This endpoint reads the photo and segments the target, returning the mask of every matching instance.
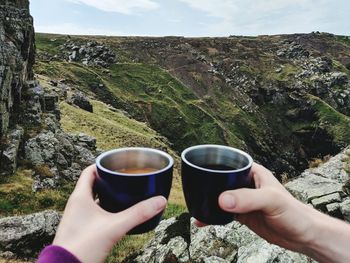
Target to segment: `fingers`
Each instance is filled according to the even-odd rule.
[[[165,209],[167,201],[165,197],[161,196],[157,196],[141,202],[117,214],[113,215],[116,219],[115,221],[119,226],[122,225],[123,231],[126,233],[133,228],[138,225],[150,219]]]
[[[271,172],[270,170],[259,164],[255,163],[253,163],[251,170],[251,172],[253,175],[255,186],[257,189],[262,187],[265,186],[273,186],[281,188],[282,186],[274,176]]]
[[[206,224],[201,222],[196,219],[195,222],[194,222],[197,227],[203,227],[208,226]]]
[[[95,165],[91,165],[84,169],[80,176],[76,186],[75,188],[75,192],[82,194],[86,194],[90,196],[94,195],[93,194],[93,187],[96,177],[97,174]]]
[[[219,196],[219,205],[223,210],[234,213],[247,213],[255,211],[261,211],[265,213],[272,214],[279,210],[283,208],[283,195],[279,192],[272,188],[266,189],[248,189],[245,188],[231,191],[227,191],[223,193]]]

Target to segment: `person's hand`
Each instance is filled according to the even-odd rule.
[[[161,196],[151,198],[141,202],[130,208],[116,214],[110,213],[102,209],[95,201],[93,195],[93,186],[96,176],[96,169],[95,165],[91,165],[83,171],[71,196],[68,201],[61,221],[53,243],[66,249],[72,253],[81,261],[85,263],[90,262],[103,262],[109,253],[114,244],[119,240],[130,230],[136,226],[144,222],[161,212],[166,207],[166,199]]]
[[[247,226],[260,236],[270,242],[291,250],[305,254],[321,262],[349,262],[350,258],[350,225],[344,222],[326,215],[299,201],[292,196],[278,181],[269,170],[262,166],[254,163],[251,172],[255,182],[256,189],[239,189],[225,192],[220,195],[219,200],[219,205],[223,210],[237,214],[236,219]],[[201,222],[197,222],[197,225],[201,226]]]
[[[312,220],[310,220],[314,213],[313,209],[297,200],[282,186],[269,170],[262,166],[254,163],[251,170],[256,189],[246,189],[246,188],[223,192],[219,198],[219,204],[222,209],[237,214],[236,219],[247,226],[260,236],[270,242],[295,251],[301,251],[304,245],[311,240],[312,236],[310,232],[312,228]]]

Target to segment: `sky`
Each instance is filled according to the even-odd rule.
[[[35,30],[39,32],[86,35],[135,36],[185,36],[189,37],[212,36],[247,35],[247,36],[296,33],[309,33],[313,31],[318,31],[350,36],[350,0],[345,0],[30,0],[31,13],[34,18]]]

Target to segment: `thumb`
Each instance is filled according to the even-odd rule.
[[[161,196],[156,196],[158,197],[153,197],[144,201],[140,202],[133,206],[115,215],[117,218],[116,222],[120,222],[123,228],[123,232],[127,233],[130,230],[136,226],[143,223],[158,214],[165,209],[167,201],[165,197]]]
[[[273,189],[262,188],[260,189],[247,189],[243,188],[237,190],[227,191],[223,193],[219,196],[219,206],[224,210],[229,212],[238,213],[247,213],[260,210],[265,213],[272,213],[277,210],[283,207],[282,204],[281,197],[278,192]]]

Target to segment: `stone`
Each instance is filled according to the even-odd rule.
[[[76,134],[73,138],[78,144],[89,149],[93,151],[96,150],[96,138],[93,137],[83,133]]]
[[[249,244],[250,245],[243,246],[238,249],[237,263],[258,263],[277,262],[281,262],[300,263],[304,262],[306,263],[310,261],[306,256],[286,250],[275,245],[271,245],[266,241],[262,239],[257,239],[256,241]]]
[[[0,153],[0,162],[1,166],[0,175],[12,175],[16,172],[18,158],[19,148],[23,138],[24,132],[23,128],[19,127],[15,129],[11,131],[10,131],[6,139],[9,142],[1,146],[5,149]]]
[[[350,222],[350,199],[347,199],[343,201],[340,205],[340,210],[345,220],[348,220],[346,221]]]
[[[59,50],[62,52],[59,56],[71,62],[75,61],[87,66],[96,66],[107,67],[112,64],[116,62],[116,54],[112,49],[105,45],[98,45],[97,42],[93,41],[81,44],[82,43],[72,43],[71,38],[67,42],[60,46]]]
[[[170,229],[179,229],[172,227],[178,224],[178,220],[183,220],[188,216],[182,216],[161,221],[155,232],[155,237],[135,256],[135,260],[129,262],[175,262],[179,263],[200,262],[215,262],[219,263],[234,262],[267,262],[298,262],[302,263],[310,262],[310,259],[303,255],[286,250],[275,245],[272,245],[259,237],[245,226],[235,222],[222,226],[210,226],[199,228],[194,225],[194,219],[191,219],[190,239],[184,238],[180,235],[174,234],[169,237]],[[181,231],[176,232],[181,233],[187,229],[186,224],[180,224]]]
[[[73,94],[73,95],[70,101],[69,102],[74,105],[75,105],[84,110],[92,113],[93,111],[93,107],[89,100],[87,96],[86,96],[81,92],[80,92]]]
[[[301,176],[289,182],[285,185],[286,189],[291,192],[294,196],[303,202],[307,203],[308,202],[315,198],[321,197],[322,196],[339,192],[342,192],[342,184],[334,180],[313,174],[312,174],[310,170],[306,170]]]
[[[56,211],[48,210],[42,212],[24,216],[9,217],[0,219],[0,251],[9,251],[20,256],[33,257],[46,245],[51,243],[56,232],[60,220],[60,216]]]
[[[340,204],[338,203],[331,203],[326,205],[327,214],[329,214],[329,215],[340,219],[344,219],[342,214],[340,210]]]
[[[219,257],[213,256],[209,257],[204,260],[204,263],[230,263],[230,261],[225,260]]]
[[[326,205],[332,203],[337,202],[341,202],[342,199],[339,193],[337,193],[339,192],[327,195],[317,198],[311,200],[311,204],[316,208],[325,210],[324,209],[326,208]]]
[[[32,66],[34,63],[34,35],[33,20],[29,12],[29,0],[22,0],[20,1],[2,1],[0,5],[0,93],[0,140],[6,133],[10,125],[10,119],[14,117],[13,115],[21,112],[22,89],[27,81],[33,78]],[[15,118],[15,120],[11,123],[13,128],[18,123],[19,118]]]
[[[65,180],[76,181],[79,177],[83,169],[89,165],[95,162],[96,152],[96,139],[90,136],[83,134],[72,135],[64,133],[59,129],[54,132],[50,131],[43,131],[33,138],[28,140],[25,145],[25,157],[34,167],[38,167],[37,171],[40,171],[36,174],[32,188],[34,192],[42,189],[53,189],[60,185],[61,180]]]

